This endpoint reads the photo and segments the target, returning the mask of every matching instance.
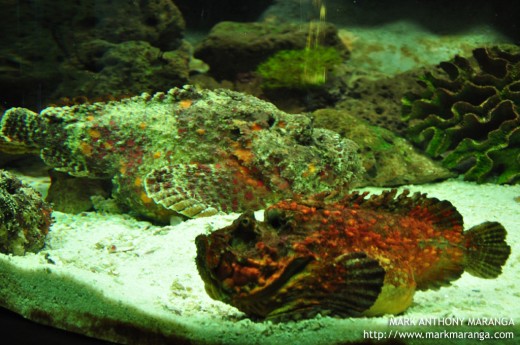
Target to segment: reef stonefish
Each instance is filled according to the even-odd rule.
[[[313,199],[281,201],[265,210],[263,222],[255,220],[253,212],[245,212],[229,226],[207,235],[200,235],[196,238],[197,252],[196,263],[208,294],[213,298],[230,304],[252,317],[280,320],[311,317],[317,314],[345,317],[358,316],[372,316],[401,313],[411,305],[415,290],[437,289],[460,277],[464,271],[481,278],[494,278],[498,276],[510,253],[510,248],[505,241],[506,231],[499,222],[485,222],[464,232],[462,216],[450,202],[427,197],[418,192],[410,196],[406,190],[396,197],[396,189],[365,198],[367,194],[355,192],[337,201],[329,201],[322,195]]]
[[[171,215],[183,215],[189,217],[212,215],[219,211],[229,212],[263,208],[269,204],[296,194],[307,194],[346,188],[362,168],[357,153],[357,145],[331,131],[314,128],[309,115],[284,113],[271,104],[254,97],[227,90],[200,90],[188,86],[150,95],[145,94],[115,102],[86,104],[67,107],[47,107],[38,114],[23,108],[11,108],[2,117],[1,134],[9,143],[37,147],[44,162],[52,168],[72,175],[112,180],[113,184],[113,198],[133,212],[160,221],[167,221]]]

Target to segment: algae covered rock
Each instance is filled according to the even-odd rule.
[[[111,180],[114,187],[112,197],[136,214],[160,221],[169,221],[170,216],[180,214],[190,218],[215,214],[219,211],[234,212],[250,209],[260,209],[271,203],[294,194],[311,194],[335,190],[345,191],[362,170],[356,144],[329,130],[314,128],[310,117],[302,114],[286,114],[270,104],[254,97],[227,90],[201,90],[188,86],[181,89],[176,88],[164,93],[148,94],[106,103],[83,104],[70,107],[48,107],[38,114],[23,108],[12,108],[5,113],[1,123],[1,134],[10,142],[37,148],[44,162],[59,171],[81,177]]]
[[[134,95],[146,90],[156,90],[160,87],[171,87],[185,84],[188,80],[189,74],[189,67],[191,46],[185,42],[179,46],[176,50],[164,51],[145,41],[129,41],[118,43],[113,43],[102,40],[92,40],[78,45],[77,52],[78,57],[86,68],[80,68],[75,64],[66,63],[62,65],[63,71],[66,76],[54,93],[58,95],[87,95],[91,97],[102,97],[108,95]]]
[[[84,96],[90,98],[109,95],[117,96],[128,93],[135,95],[145,91],[151,92],[185,84],[188,71],[188,63],[183,63],[185,52],[183,37],[185,24],[181,13],[172,0],[130,1],[85,1],[43,0],[36,3],[29,1],[1,1],[0,8],[2,14],[0,44],[0,87],[1,101],[9,107],[19,105],[38,110],[62,97]],[[128,63],[132,58],[137,64],[133,67]],[[116,55],[116,61],[111,60]],[[176,55],[172,61],[171,55]]]
[[[439,73],[428,73],[422,77],[423,92],[406,95],[403,110],[405,120],[409,121],[408,137],[428,154],[433,157],[442,159],[444,166],[464,174],[465,179],[479,182],[492,181],[498,183],[519,183],[520,176],[520,47],[511,45],[475,49],[471,58],[457,56],[450,61],[441,63]]]
[[[280,50],[297,50],[306,48],[308,45],[309,27],[295,24],[264,23],[253,23],[221,22],[214,26],[209,34],[200,44],[195,47],[195,56],[210,65],[210,73],[218,79],[234,79],[238,73],[254,71],[259,64]],[[321,23],[320,28],[320,44],[325,47],[335,47],[345,55],[349,54],[338,36],[336,27],[329,23]]]
[[[312,87],[316,87],[325,83],[327,74],[330,69],[342,62],[341,53],[334,48],[328,47],[316,46],[318,47],[295,50],[283,50],[278,52],[259,65],[257,71],[263,79],[262,86],[266,88],[289,88],[304,89]]]
[[[345,87],[340,89],[340,99],[334,106],[335,109],[342,110],[366,121],[372,125],[386,128],[397,134],[403,136],[407,127],[407,123],[402,120],[401,112],[402,106],[401,100],[406,93],[413,92],[419,92],[421,89],[417,82],[417,78],[424,74],[428,70],[425,68],[417,69],[391,76],[383,75],[379,73],[369,73],[356,70],[355,67],[349,67],[349,69],[343,73],[343,78]]]
[[[42,248],[51,223],[51,209],[50,205],[43,201],[42,196],[35,190],[31,187],[23,183],[12,174],[4,170],[0,170],[0,252],[6,254],[23,255],[27,252],[36,252]]]
[[[365,171],[357,183],[358,186],[394,186],[406,184],[415,184],[426,183],[445,179],[454,176],[450,171],[428,157],[420,153],[408,142],[387,129],[369,124],[364,120],[345,111],[329,109],[321,109],[313,113],[314,122],[315,126],[334,130],[344,137],[348,138],[358,144],[360,157]]]

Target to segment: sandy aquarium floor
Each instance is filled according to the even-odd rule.
[[[349,64],[354,65],[357,72],[362,71],[373,74],[378,73],[389,75],[400,73],[419,67],[437,64],[441,61],[447,61],[457,54],[465,56],[470,56],[473,49],[478,47],[500,43],[507,43],[509,40],[491,28],[484,25],[456,34],[442,36],[432,33],[416,24],[408,21],[399,21],[372,28],[343,27],[339,31],[340,35],[345,41],[350,42],[351,54]]]
[[[228,225],[237,215],[227,215],[191,220],[172,226],[159,227],[127,216],[92,213],[72,215],[55,212],[55,222],[50,231],[45,248],[38,254],[9,258],[10,262],[24,269],[39,269],[46,267],[58,275],[71,276],[82,285],[98,291],[106,298],[119,304],[128,305],[157,319],[182,325],[184,334],[197,342],[236,344],[327,344],[366,339],[368,331],[399,331],[401,327],[389,325],[389,317],[353,319],[340,319],[320,317],[310,320],[277,324],[269,322],[253,322],[235,308],[209,298],[205,292],[194,262],[196,251],[194,240],[196,236]],[[517,326],[491,327],[503,331],[514,331],[519,338],[518,326],[520,322],[520,288],[517,281],[520,276],[520,202],[520,186],[479,185],[458,180],[450,180],[441,183],[405,187],[415,191],[427,192],[431,196],[451,201],[463,215],[466,229],[486,220],[501,222],[508,231],[507,241],[512,247],[512,253],[500,277],[494,280],[479,279],[466,274],[451,286],[437,291],[416,292],[414,304],[399,319],[415,322],[425,319],[468,318],[513,318]],[[456,326],[424,328],[453,331]],[[467,326],[465,330],[478,331],[484,327]],[[367,188],[374,193],[381,192],[381,188]]]

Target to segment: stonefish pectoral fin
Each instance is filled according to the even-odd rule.
[[[231,164],[180,164],[164,167],[150,172],[146,177],[144,183],[147,195],[158,204],[191,218],[213,215],[220,211],[227,212],[235,212],[245,208],[254,209],[260,209],[266,206],[265,196],[269,194],[269,190],[260,179],[245,168]]]

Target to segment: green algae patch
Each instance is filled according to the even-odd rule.
[[[283,50],[278,52],[259,65],[257,71],[263,79],[263,87],[270,89],[277,88],[303,89],[323,85],[326,81],[328,72],[335,66],[342,62],[341,54],[336,48],[317,46],[319,47],[294,50]]]

